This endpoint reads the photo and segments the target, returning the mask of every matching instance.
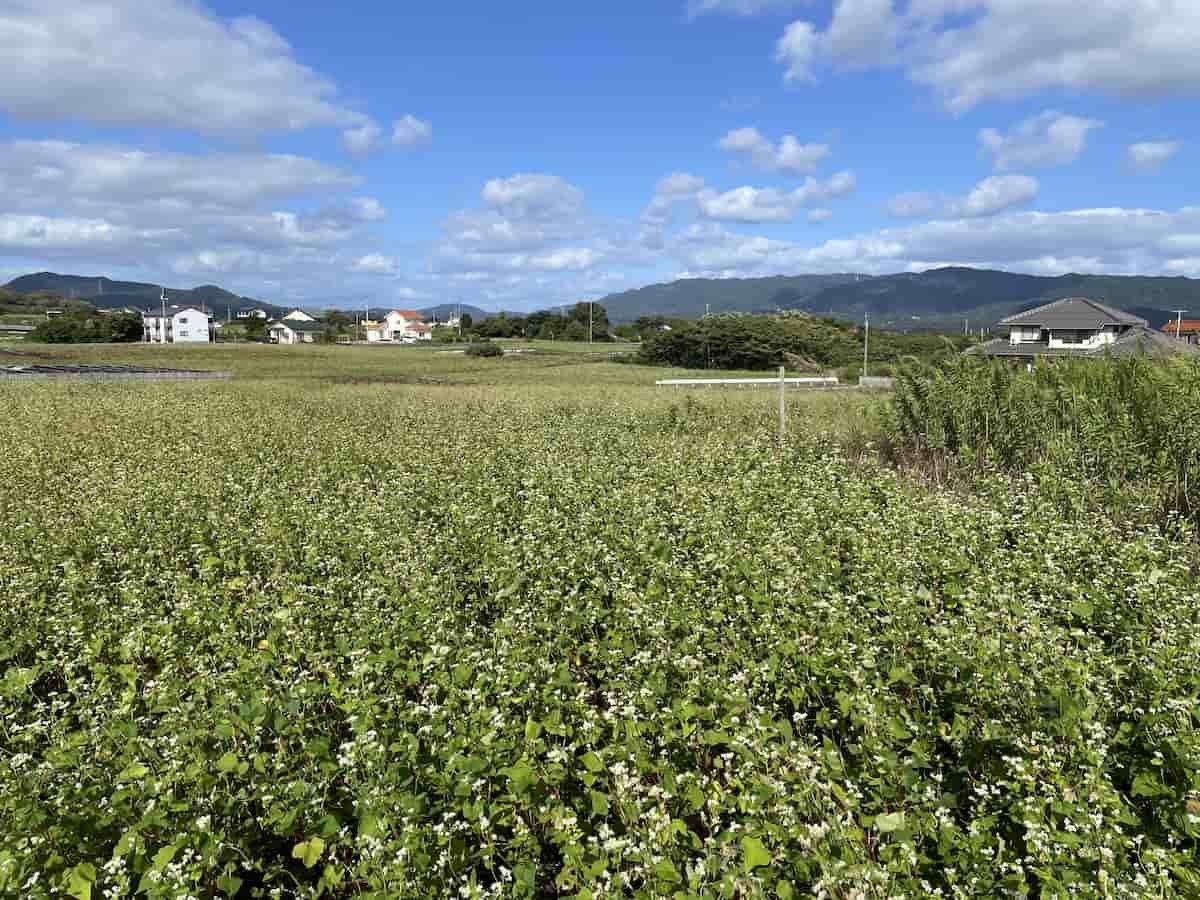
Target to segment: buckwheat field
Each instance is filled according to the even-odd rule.
[[[418,350],[243,348],[188,362],[236,370],[230,382],[3,384],[0,396],[0,895],[16,897],[928,897],[1168,897],[1200,894],[1200,622],[1194,542],[1189,530],[1122,524],[1097,513],[1066,514],[1015,478],[946,490],[847,451],[845,435],[887,403],[842,394],[792,397],[787,441],[779,443],[772,394],[673,394],[651,386],[660,372],[572,357],[438,358]]]

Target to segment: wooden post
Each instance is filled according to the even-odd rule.
[[[786,434],[786,398],[785,391],[786,387],[785,376],[785,367],[781,365],[779,368],[779,435],[781,443],[784,442]]]

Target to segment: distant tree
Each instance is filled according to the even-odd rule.
[[[255,341],[261,341],[266,339],[268,328],[268,320],[253,316],[243,321],[243,326],[246,340]]]
[[[466,355],[474,357],[497,357],[505,355],[503,349],[498,345],[486,340],[481,340],[470,345],[465,351]]]
[[[474,320],[470,313],[462,313],[460,319],[460,327],[465,332],[472,328]]]

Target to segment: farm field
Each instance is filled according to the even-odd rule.
[[[485,361],[421,348],[110,346],[36,348],[54,360],[222,369],[236,374],[229,382],[0,384],[0,896],[34,897],[791,897],[1196,896],[1200,891],[1200,612],[1193,541],[1062,508],[1005,480],[970,491],[938,491],[843,449],[887,400],[848,392],[791,395],[788,440],[778,441],[773,392],[663,392],[652,381],[682,372],[611,363],[561,349]]]

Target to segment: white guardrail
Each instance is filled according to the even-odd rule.
[[[668,379],[655,381],[656,386],[731,386],[762,387],[786,385],[793,385],[811,387],[837,387],[840,383],[838,377],[794,377],[781,379],[777,377],[759,378],[711,379]]]

